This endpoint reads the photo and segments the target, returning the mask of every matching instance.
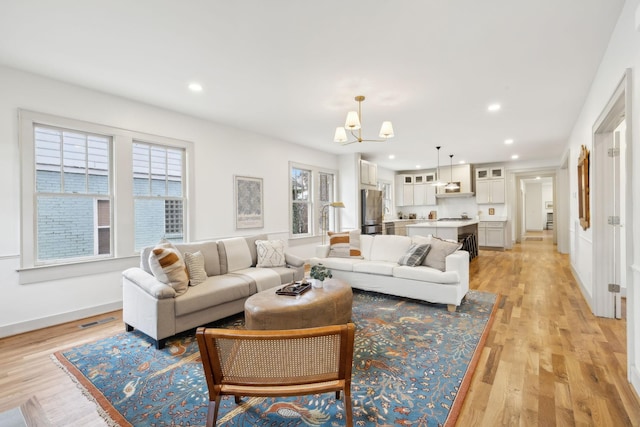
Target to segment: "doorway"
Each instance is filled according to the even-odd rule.
[[[515,205],[515,243],[521,243],[528,238],[535,238],[536,233],[547,239],[552,239],[554,244],[557,244],[557,230],[564,225],[557,222],[556,191],[556,170],[544,170],[514,172],[517,198]]]
[[[626,93],[627,79],[626,74],[593,127],[592,174],[591,180],[593,241],[593,310],[595,315],[610,318],[622,318],[622,303],[621,296],[626,293],[627,279],[626,271],[628,247],[631,242],[627,240],[627,220],[632,218],[627,213],[626,199],[628,177],[630,172],[626,165],[629,156],[627,148],[629,139],[626,124],[627,106]]]

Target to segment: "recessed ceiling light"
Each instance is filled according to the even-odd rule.
[[[507,139],[503,142],[508,145],[515,143],[514,142],[514,140],[512,139]]]
[[[514,160],[519,158],[520,157],[516,154],[514,155],[512,155],[511,158],[514,159]]]
[[[460,160],[459,163],[460,164],[464,164],[467,163],[463,160]]]
[[[201,92],[203,89],[202,85],[194,82],[195,83],[190,83],[188,86],[189,89],[194,92]]]
[[[542,178],[539,176],[538,176],[534,179],[539,180]]]
[[[497,103],[493,103],[495,104],[490,104],[488,107],[488,111],[493,112],[499,111],[501,109],[501,105]]]
[[[387,157],[390,159],[395,159],[395,155],[392,154]]]
[[[416,165],[415,167],[416,169],[420,169],[421,166],[420,165]]]

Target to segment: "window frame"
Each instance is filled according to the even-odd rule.
[[[288,226],[290,239],[298,239],[321,236],[323,232],[321,222],[321,211],[323,204],[320,198],[320,174],[327,174],[333,176],[333,186],[332,190],[334,201],[338,201],[338,171],[332,169],[294,162],[289,162],[289,171],[288,175],[289,189],[289,221]],[[311,175],[310,184],[310,191],[311,195],[309,205],[310,217],[310,232],[303,234],[293,234],[293,202],[293,190],[291,180],[293,169],[305,170],[310,171]],[[336,215],[336,209],[329,209],[328,216],[328,221],[329,229],[336,226],[339,222]]]
[[[139,261],[139,252],[135,250],[133,211],[134,202],[133,191],[133,165],[132,154],[134,141],[157,145],[184,149],[184,231],[184,242],[190,241],[190,224],[194,222],[193,211],[189,206],[189,201],[193,200],[194,184],[194,150],[192,142],[144,133],[111,126],[27,110],[18,109],[18,140],[20,145],[21,211],[19,284],[34,283],[107,272],[111,272],[137,265]],[[58,262],[42,265],[37,263],[37,229],[36,191],[35,182],[36,177],[34,125],[54,127],[108,136],[112,138],[110,166],[111,194],[111,256]]]

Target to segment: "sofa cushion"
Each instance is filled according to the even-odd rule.
[[[462,247],[461,243],[441,239],[433,236],[430,243],[431,247],[423,263],[423,265],[437,269],[445,272],[446,266],[445,258]]]
[[[360,245],[362,258],[366,260],[370,260],[371,258],[371,248],[373,244],[374,239],[375,235],[361,235],[360,238]]]
[[[207,276],[205,268],[204,255],[199,251],[194,253],[186,252],[183,255],[184,259],[189,275],[189,286],[196,286],[206,280]]]
[[[406,236],[392,235],[374,235],[373,242],[371,248],[370,261],[384,261],[397,263],[401,256],[405,254],[411,245],[411,238]]]
[[[430,267],[420,266],[415,267],[403,266],[396,266],[393,270],[393,276],[397,278],[409,279],[418,281],[435,283],[440,284],[450,284],[455,285],[459,283],[459,276],[457,271],[446,271],[444,272]]]
[[[430,248],[430,244],[418,244],[412,243],[410,247],[406,253],[398,260],[398,265],[413,267],[421,265],[428,253]]]
[[[330,244],[329,257],[352,257],[361,258],[360,243],[360,230],[351,230],[344,232],[328,232]]]
[[[270,268],[261,268],[249,267],[249,268],[237,270],[229,274],[241,276],[246,280],[252,283],[255,287],[256,292],[260,292],[267,289],[273,288],[282,284],[280,275]]]
[[[240,237],[236,238],[231,238],[218,241],[218,245],[221,261],[221,273],[224,274],[238,270],[251,267],[253,264],[252,256],[245,238]]]
[[[183,243],[174,245],[183,254],[187,252],[191,253],[200,252],[203,254],[205,269],[207,276],[215,276],[221,274],[220,259],[217,242],[212,240],[211,241],[207,241],[192,243]]]
[[[265,234],[262,234],[253,236],[247,237],[245,237],[246,242],[251,254],[252,261],[251,266],[256,266],[257,264],[257,252],[256,241],[261,240],[268,240],[268,236]]]
[[[161,282],[170,285],[176,291],[176,295],[180,295],[186,292],[188,287],[189,279],[184,261],[179,251],[170,243],[164,243],[154,247],[151,251],[149,257],[149,266],[154,276]]]
[[[373,274],[387,276],[393,276],[393,269],[398,265],[397,262],[379,261],[363,261],[359,263],[353,265],[353,271],[355,272]]]
[[[311,266],[316,265],[321,263],[328,268],[332,270],[353,271],[353,265],[364,261],[357,258],[322,258],[314,257],[309,260],[309,263]]]
[[[214,306],[248,297],[253,293],[250,284],[245,278],[235,275],[222,275],[207,278],[207,280],[198,286],[189,288],[188,292],[174,299],[176,317],[207,309],[216,310]]]
[[[257,262],[256,267],[280,267],[285,265],[284,246],[284,242],[281,240],[256,240],[255,244],[257,249]]]

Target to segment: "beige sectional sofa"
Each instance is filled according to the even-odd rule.
[[[273,267],[259,267],[256,241],[268,241],[266,234],[246,238],[242,237],[186,244],[176,244],[175,248],[183,255],[201,252],[206,273],[202,283],[177,290],[169,283],[164,283],[155,276],[149,260],[155,247],[147,247],[141,253],[141,266],[123,271],[123,319],[127,331],[138,330],[154,339],[157,348],[164,347],[166,339],[176,334],[243,311],[245,300],[254,293],[304,278],[304,261],[285,252],[283,255],[284,265]]]
[[[416,236],[412,237],[393,235],[365,235],[359,236],[357,232],[346,245],[351,247],[339,249],[335,251],[339,256],[330,256],[331,245],[322,245],[316,248],[316,256],[309,261],[311,265],[322,264],[330,268],[334,277],[346,281],[353,288],[406,297],[434,303],[447,304],[449,311],[455,311],[469,290],[469,253],[460,249],[456,243],[430,237]],[[430,244],[430,249],[426,259],[417,266],[399,265],[399,261],[409,250],[412,244]]]

